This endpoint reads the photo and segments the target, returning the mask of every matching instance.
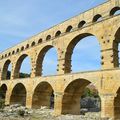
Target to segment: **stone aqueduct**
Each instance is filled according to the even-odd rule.
[[[36,108],[42,106],[50,106],[50,97],[53,92],[54,94],[54,115],[67,114],[80,114],[80,97],[84,89],[87,85],[91,83],[95,85],[98,90],[101,101],[101,117],[106,119],[106,117],[115,119],[120,117],[120,73],[118,51],[118,45],[120,41],[120,15],[115,14],[120,8],[120,0],[109,0],[109,1],[85,12],[66,21],[36,35],[25,41],[5,51],[0,54],[0,80],[1,89],[5,95],[5,103],[8,104],[21,103],[25,105],[29,108]],[[76,44],[83,38],[92,35],[96,36],[98,40],[101,47],[101,69],[96,71],[92,71],[75,73],[71,73],[71,58],[73,50]],[[47,51],[52,47],[56,48],[58,57],[57,75],[51,76],[42,76],[42,65],[43,59]],[[26,78],[22,79],[19,78],[19,73],[22,62],[28,55],[31,59],[31,74],[30,78]],[[12,64],[11,78],[7,81],[7,70],[10,63]]]

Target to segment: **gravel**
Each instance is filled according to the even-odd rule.
[[[3,109],[0,110],[0,120],[100,120],[100,112],[86,112],[85,115],[66,115],[56,116],[58,117],[53,116],[53,109],[48,109],[45,107],[41,107],[41,109],[28,109],[25,107],[18,104],[15,105],[7,106]]]

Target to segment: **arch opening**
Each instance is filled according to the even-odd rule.
[[[32,47],[35,46],[35,42],[33,41],[31,45]]]
[[[49,35],[46,37],[46,41],[50,40],[51,39],[51,35]]]
[[[67,27],[66,32],[70,32],[74,29],[73,28],[71,25]]]
[[[93,22],[98,22],[102,21],[102,16],[99,14],[98,14],[94,16],[92,22],[95,23]]]
[[[101,109],[100,104],[100,97],[98,96],[98,92],[94,85],[89,81],[84,79],[79,79],[75,80],[69,84],[66,88],[64,92],[62,103],[62,114],[69,114],[80,115],[82,111],[82,109],[86,109],[87,110],[86,113],[89,112],[100,112]]]
[[[61,35],[61,31],[57,31],[55,35],[55,37],[59,37]]]
[[[85,26],[86,22],[83,20],[84,21],[80,21],[78,25],[78,28],[81,28]]]
[[[53,46],[49,45],[45,47],[40,51],[40,52],[37,59],[36,64],[36,76],[41,76],[44,75],[42,76],[51,75],[55,75],[57,72],[57,52],[55,48]]]
[[[5,101],[7,89],[7,87],[4,83],[0,88],[0,99]]]
[[[67,48],[67,50],[65,56],[65,73],[67,73],[83,71],[95,70],[100,69],[101,60],[100,55],[101,57],[100,53],[101,55],[100,51],[100,47],[99,43],[97,39],[94,35],[87,33],[85,34],[81,34],[77,36],[73,39],[72,40],[69,44]],[[88,44],[89,43],[91,44]]]
[[[41,38],[38,40],[38,44],[42,43],[42,39]]]
[[[14,104],[19,104],[25,106],[26,104],[26,92],[27,94],[25,86],[21,83],[19,83],[16,85],[15,86],[12,91],[10,99],[10,103],[11,105]]]
[[[14,79],[19,78],[26,78],[30,77],[31,73],[31,61],[27,54],[23,54],[22,57],[21,55],[17,61],[17,62],[15,66],[14,73]]]
[[[42,82],[38,84],[34,91],[33,97],[32,100],[32,108],[42,108],[40,107],[45,106],[49,108],[54,108],[54,92],[52,87],[49,83],[45,82]]]
[[[117,15],[119,15],[120,13],[120,7],[114,7],[110,12],[110,16]]]
[[[29,44],[27,44],[26,47],[27,50],[29,48]]]
[[[12,65],[10,60],[7,60],[4,65],[3,67],[2,74],[2,80],[8,80],[12,77],[11,76]]]

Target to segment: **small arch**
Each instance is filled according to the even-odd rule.
[[[0,99],[4,100],[5,102],[7,88],[6,84],[2,84],[0,88]]]
[[[8,56],[12,55],[11,54],[11,52],[9,52]]]
[[[15,53],[15,51],[12,51],[12,55],[16,54]]]
[[[3,54],[2,56],[2,60],[4,58]]]
[[[42,39],[41,38],[38,40],[38,44],[42,43]]]
[[[94,16],[92,22],[97,22],[102,21],[102,16],[99,14],[98,14]]]
[[[22,46],[21,49],[22,52],[24,50],[24,46]]]
[[[20,104],[24,106],[26,105],[26,92],[27,94],[25,86],[21,83],[19,83],[15,85],[12,91],[10,99],[10,104]]]
[[[61,31],[57,31],[55,35],[55,37],[57,37],[61,35]]]
[[[32,47],[35,46],[35,42],[33,41],[31,45]]]
[[[46,38],[46,40],[50,40],[51,39],[51,35],[48,35]]]
[[[83,27],[83,26],[87,23],[83,20],[79,22],[78,27],[79,28]]]
[[[71,32],[73,28],[71,25],[67,27],[66,32]]]
[[[47,106],[49,108],[53,108],[54,106],[54,91],[51,85],[47,82],[43,82],[39,83],[36,87],[34,91],[33,97],[32,100],[33,98],[32,103],[32,108],[41,108],[41,106]]]
[[[29,44],[27,44],[26,47],[27,50],[29,48]]]
[[[8,70],[8,68],[11,63],[10,59],[9,61],[8,59],[4,64],[2,71],[2,80],[5,80],[10,79],[11,73],[12,72]]]
[[[110,12],[110,16],[116,15],[120,14],[120,7],[117,6],[117,7],[112,8]]]
[[[16,53],[20,52],[19,51],[19,48],[17,48]]]
[[[7,57],[7,54],[5,54],[5,57]]]

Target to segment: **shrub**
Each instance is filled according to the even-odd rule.
[[[3,109],[5,106],[5,100],[4,99],[0,99],[0,109]]]
[[[23,110],[18,110],[18,115],[19,115],[23,117],[25,113],[25,111]]]

